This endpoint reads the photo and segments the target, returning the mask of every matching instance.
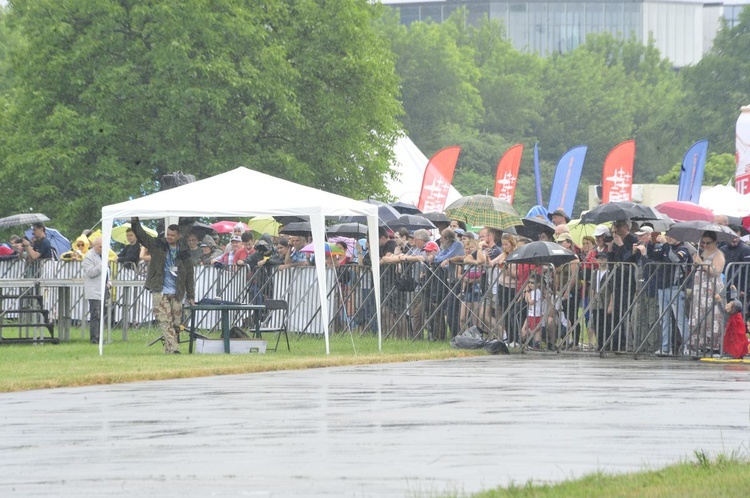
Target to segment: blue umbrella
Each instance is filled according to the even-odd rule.
[[[46,227],[46,236],[49,240],[58,257],[71,249],[71,242],[57,230],[53,228]],[[24,233],[27,238],[31,240],[33,236],[33,231],[30,227]]]

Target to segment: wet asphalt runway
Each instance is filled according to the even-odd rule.
[[[0,496],[198,496],[331,496],[437,496],[442,492],[471,492],[528,480],[559,481],[595,471],[626,472],[657,468],[692,456],[695,450],[717,453],[748,452],[750,433],[750,365],[705,365],[690,361],[515,355],[508,356],[280,372],[0,394]]]

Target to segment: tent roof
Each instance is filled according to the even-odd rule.
[[[377,206],[295,183],[254,171],[244,167],[239,167],[231,171],[175,188],[128,201],[103,207],[102,214],[104,219],[128,218],[134,216],[145,218],[160,218],[166,216],[198,217],[208,215],[220,217],[267,215],[284,215],[307,216],[320,213],[325,216],[358,215],[377,215]]]

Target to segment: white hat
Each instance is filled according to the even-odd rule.
[[[593,236],[596,237],[602,236],[610,234],[610,230],[607,226],[603,225],[597,225],[594,230],[593,232]]]
[[[654,229],[652,227],[644,225],[644,226],[639,227],[641,228],[634,234],[639,236],[642,235],[649,234],[653,233]]]

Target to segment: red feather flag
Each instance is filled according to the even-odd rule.
[[[458,157],[461,150],[460,146],[452,146],[440,150],[430,159],[425,170],[422,187],[417,208],[424,213],[431,212],[442,212],[444,209]]]
[[[511,204],[513,203],[514,196],[521,159],[524,147],[523,144],[516,144],[506,151],[500,160],[497,167],[494,191],[494,197],[502,199]]]
[[[615,201],[630,201],[632,196],[632,190],[633,168],[636,149],[636,145],[634,140],[629,140],[619,144],[612,149],[605,160],[603,168],[602,185],[602,203],[604,204]]]

